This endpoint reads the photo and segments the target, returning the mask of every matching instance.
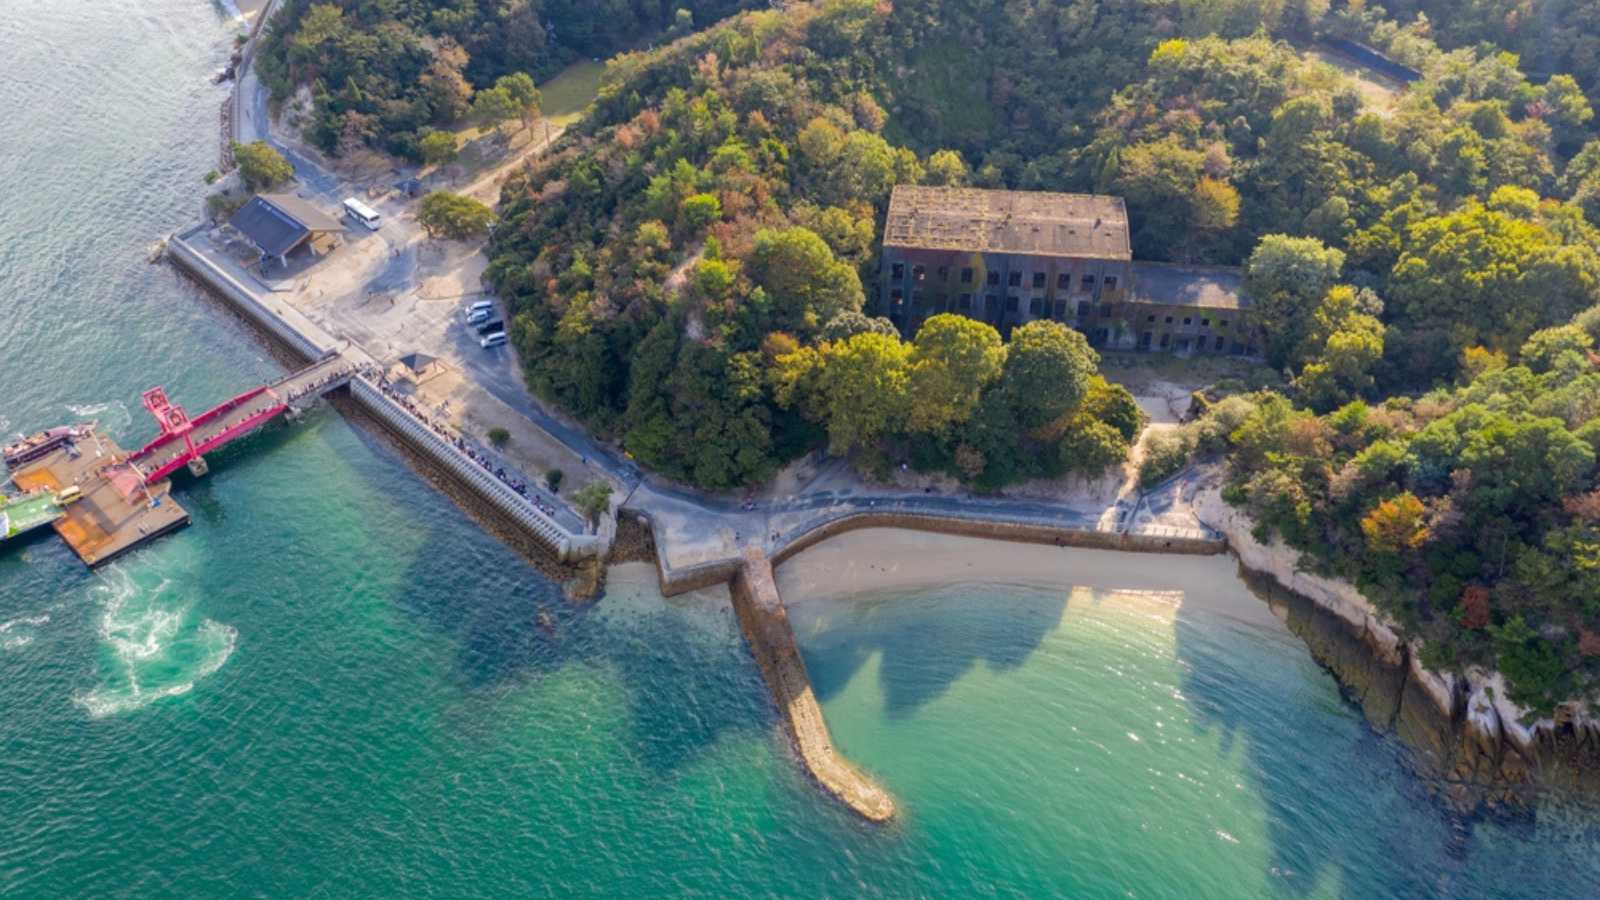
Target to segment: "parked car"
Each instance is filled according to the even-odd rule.
[[[475,326],[491,319],[494,314],[492,309],[478,309],[468,312],[466,319],[466,324]]]
[[[482,310],[493,310],[494,305],[492,300],[481,300],[470,304],[467,308],[468,314]]]
[[[496,331],[485,336],[479,341],[481,348],[488,349],[502,345],[507,342],[507,336],[505,331]]]
[[[486,334],[498,331],[505,331],[505,324],[503,320],[499,319],[492,319],[478,325],[477,330],[479,334]]]

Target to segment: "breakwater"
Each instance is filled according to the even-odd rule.
[[[369,375],[379,368],[378,362],[346,341],[337,340],[291,308],[271,304],[190,242],[207,229],[203,224],[172,236],[165,245],[168,257],[273,338],[306,360],[320,359],[330,354],[341,354],[365,374],[350,380],[350,393],[353,399],[394,435],[442,469],[563,562],[601,557],[605,551],[603,536],[572,533],[507,484],[483,468],[435,430],[373,384]]]
[[[888,794],[835,750],[775,583],[772,565],[760,548],[748,548],[730,585],[733,605],[743,632],[777,706],[780,717],[808,773],[830,794],[868,821],[885,822],[894,816],[895,806]]]

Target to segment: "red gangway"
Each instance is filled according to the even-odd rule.
[[[285,412],[292,400],[306,393],[323,393],[345,383],[350,374],[338,357],[328,357],[274,383],[258,387],[240,394],[191,419],[183,408],[171,402],[161,386],[147,391],[142,396],[144,406],[156,420],[162,432],[128,457],[128,461],[139,466],[145,484],[153,484],[166,478],[181,468],[251,432]],[[203,461],[195,467],[203,472]]]

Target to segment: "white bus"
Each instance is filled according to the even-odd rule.
[[[380,214],[356,198],[352,197],[343,201],[343,207],[346,214],[360,223],[370,230],[378,231],[381,221]]]

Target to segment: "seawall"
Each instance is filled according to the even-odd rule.
[[[601,536],[572,533],[467,457],[365,378],[352,378],[350,384],[351,397],[389,431],[432,462],[563,562],[599,557],[605,551]],[[323,331],[303,317],[271,309],[254,291],[189,244],[188,238],[204,230],[202,225],[168,239],[168,257],[254,324],[308,362],[331,353],[343,353],[359,368],[374,366],[376,361]]]
[[[1140,553],[1215,555],[1228,550],[1224,539],[1098,530],[998,518],[966,517],[928,512],[888,511],[845,511],[787,536],[771,547],[771,560],[774,567],[827,538],[853,530],[877,528],[893,528],[992,539]],[[731,581],[743,564],[742,558],[732,557],[683,566],[672,567],[661,550],[672,540],[644,510],[628,510],[649,523],[658,549],[656,560],[661,591],[666,597]]]
[[[1404,641],[1393,624],[1349,583],[1298,570],[1298,553],[1277,540],[1265,545],[1252,535],[1253,523],[1240,511],[1227,506],[1214,485],[1197,493],[1194,507],[1204,523],[1225,535],[1248,585],[1284,611],[1287,626],[1304,640],[1316,660],[1332,673],[1375,731],[1395,735],[1408,750],[1408,765],[1451,810],[1466,817],[1484,813],[1517,817],[1529,815],[1546,791],[1600,800],[1600,722],[1576,703],[1559,707],[1555,716],[1526,722],[1530,715],[1509,701],[1500,675],[1472,668],[1461,674],[1434,672],[1423,666],[1417,647]]]
[[[896,808],[888,794],[839,754],[834,747],[795,640],[782,600],[778,593],[770,561],[759,548],[748,548],[730,585],[733,604],[743,632],[775,702],[781,718],[807,772],[828,792],[865,819],[883,823],[893,817]]]

